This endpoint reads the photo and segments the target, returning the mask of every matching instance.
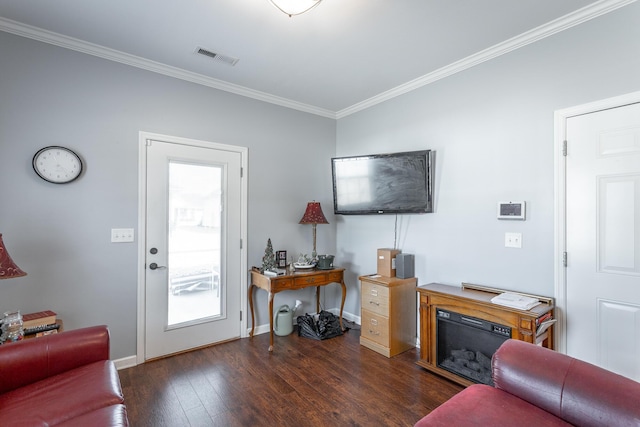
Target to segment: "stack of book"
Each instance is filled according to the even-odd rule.
[[[23,329],[25,338],[37,337],[54,333],[57,333],[60,326],[57,322],[57,314],[51,310],[41,311],[42,312],[31,313],[23,315]]]

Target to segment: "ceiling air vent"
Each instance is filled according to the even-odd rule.
[[[213,52],[209,50],[200,47],[196,47],[195,53],[206,56],[214,60],[233,66],[237,63],[239,59],[225,55]]]

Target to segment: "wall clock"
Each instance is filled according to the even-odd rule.
[[[40,177],[46,181],[57,184],[62,184],[72,182],[80,176],[83,168],[82,160],[75,152],[67,148],[59,146],[49,146],[41,149],[34,155],[32,163],[34,170]]]

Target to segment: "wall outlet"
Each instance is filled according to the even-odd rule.
[[[505,247],[517,248],[521,248],[522,246],[522,233],[516,233],[509,232],[505,233]]]
[[[121,228],[117,229],[111,229],[111,243],[117,243],[134,242],[134,228]]]

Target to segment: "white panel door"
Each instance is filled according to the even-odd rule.
[[[632,104],[568,118],[566,126],[567,143],[566,170],[566,244],[568,258],[566,273],[566,334],[567,354],[640,381],[640,104]]]
[[[237,152],[165,141],[146,140],[146,230],[145,263],[145,359],[151,359],[234,338],[241,336],[241,187],[241,153]]]

